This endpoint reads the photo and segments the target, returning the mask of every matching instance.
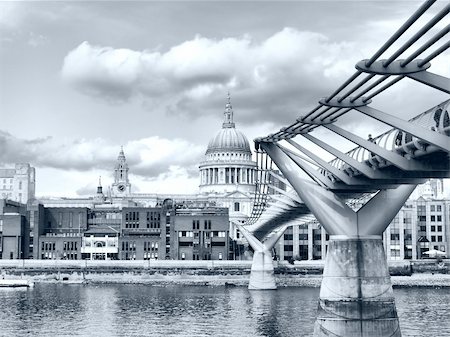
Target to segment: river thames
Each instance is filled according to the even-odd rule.
[[[177,285],[161,286],[112,284],[92,285],[70,284],[49,284],[41,283],[30,289],[0,289],[0,336],[159,336],[265,336],[269,337],[296,336],[312,336],[319,289],[295,287],[281,288],[276,291],[250,291],[243,287],[197,286],[183,286]],[[450,288],[402,288],[394,290],[403,336],[450,336]]]

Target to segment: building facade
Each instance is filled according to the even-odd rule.
[[[21,203],[25,203],[35,198],[35,168],[30,166],[28,163],[18,163],[13,165],[0,167],[0,198],[12,200]]]
[[[408,200],[396,216],[383,234],[383,239],[387,260],[419,259],[428,258],[425,252],[434,249],[446,253],[446,257],[450,257],[450,199],[438,198],[431,194],[429,198],[420,197]],[[289,227],[277,244],[276,251],[279,258],[283,260],[320,260],[325,258],[329,237],[325,230],[318,222],[307,225]]]
[[[170,194],[133,193],[129,175],[129,168],[123,148],[121,148],[113,171],[114,181],[107,194],[103,193],[100,183],[96,195],[89,198],[55,198],[38,200],[46,207],[86,207],[90,208],[103,204],[107,204],[113,207],[155,207],[167,199],[171,199],[175,204],[190,204],[202,208],[211,205],[228,208],[230,222],[228,231],[231,238],[236,239],[239,235],[234,223],[244,223],[251,213],[253,205],[256,185],[256,163],[252,158],[252,153],[249,142],[245,135],[236,128],[230,96],[228,96],[225,107],[222,128],[209,140],[204,159],[199,165],[199,174],[200,178],[199,193],[182,195]]]
[[[13,201],[5,199],[0,199],[0,259],[20,259],[29,258],[30,233],[29,226],[29,219],[26,207],[26,205]]]
[[[180,208],[173,211],[173,251],[172,258],[182,260],[227,260],[229,255],[229,225],[228,208],[187,209]]]
[[[115,207],[105,204],[94,205],[93,207],[45,207],[41,205],[21,204],[13,201],[0,199],[0,255],[2,259],[57,259],[78,260],[82,259],[103,260],[146,260],[169,259],[196,260],[225,260],[229,258],[230,252],[228,225],[229,221],[228,209],[210,206],[201,207],[197,205],[175,204],[169,198],[157,207]]]

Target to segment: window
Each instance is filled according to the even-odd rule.
[[[441,205],[437,205],[437,212],[441,212],[442,210],[442,206]]]
[[[434,231],[432,232],[436,231],[436,226],[434,225],[431,226],[431,231]]]
[[[431,236],[431,240],[432,242],[436,241],[436,236],[434,235]]]
[[[442,221],[442,216],[441,215],[437,215],[437,221],[440,222]]]
[[[442,225],[438,225],[437,228],[438,232],[441,232],[442,230]]]
[[[284,234],[284,240],[293,240],[293,234]]]
[[[438,243],[439,242],[442,242],[442,238],[443,238],[440,234],[437,238]]]
[[[435,205],[431,205],[430,207],[430,211],[433,212],[435,211]]]
[[[308,240],[308,234],[306,234],[302,233],[304,234],[299,234],[299,240]]]
[[[418,221],[425,222],[426,220],[426,216],[418,216]]]
[[[239,212],[240,210],[240,204],[239,202],[235,202],[234,205],[234,210],[235,212]]]
[[[436,220],[436,219],[435,215],[431,215],[431,222],[435,222]]]
[[[391,233],[391,236],[390,237],[392,241],[396,241],[400,240],[400,235],[397,233]]]

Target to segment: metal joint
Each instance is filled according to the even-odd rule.
[[[402,58],[401,60],[397,60],[391,63],[385,67],[384,64],[386,60],[380,60],[375,62],[369,66],[366,65],[367,60],[363,60],[358,62],[354,67],[358,70],[367,73],[382,75],[405,75],[419,72],[424,71],[432,65],[428,62],[427,62],[420,66],[419,64],[423,61],[421,60],[415,60],[406,65],[402,66],[403,60]]]
[[[363,97],[356,99],[350,97],[343,99],[339,97],[335,97],[327,102],[326,98],[322,98],[319,102],[321,104],[332,107],[341,108],[354,108],[368,105],[372,102],[371,100],[366,98],[367,97]],[[331,123],[332,119],[330,119],[330,123]],[[327,120],[325,118],[324,122]]]

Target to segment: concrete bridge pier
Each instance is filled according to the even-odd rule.
[[[267,250],[254,251],[253,259],[248,289],[253,290],[273,290],[277,288],[275,280],[273,264],[273,260],[271,252]]]
[[[260,143],[261,147],[266,151],[309,209],[330,235],[330,240],[325,265],[319,300],[319,307],[314,336],[375,337],[401,336],[387,263],[381,238],[382,234],[413,191],[417,185],[401,185],[395,188],[380,190],[358,210],[354,210],[337,194],[311,181],[302,178],[302,168],[291,160],[278,146],[270,143]]]
[[[368,337],[401,336],[392,288],[381,236],[352,237],[336,235],[330,237],[320,294],[317,317],[314,332],[314,337],[331,336],[349,336]]]
[[[253,260],[251,269],[248,290],[272,290],[277,289],[274,273],[273,260],[271,251],[280,237],[281,237],[288,226],[286,224],[276,231],[275,231],[262,242],[252,233],[251,233],[243,226],[239,224],[236,224],[240,231],[244,236],[252,247],[254,251]]]

